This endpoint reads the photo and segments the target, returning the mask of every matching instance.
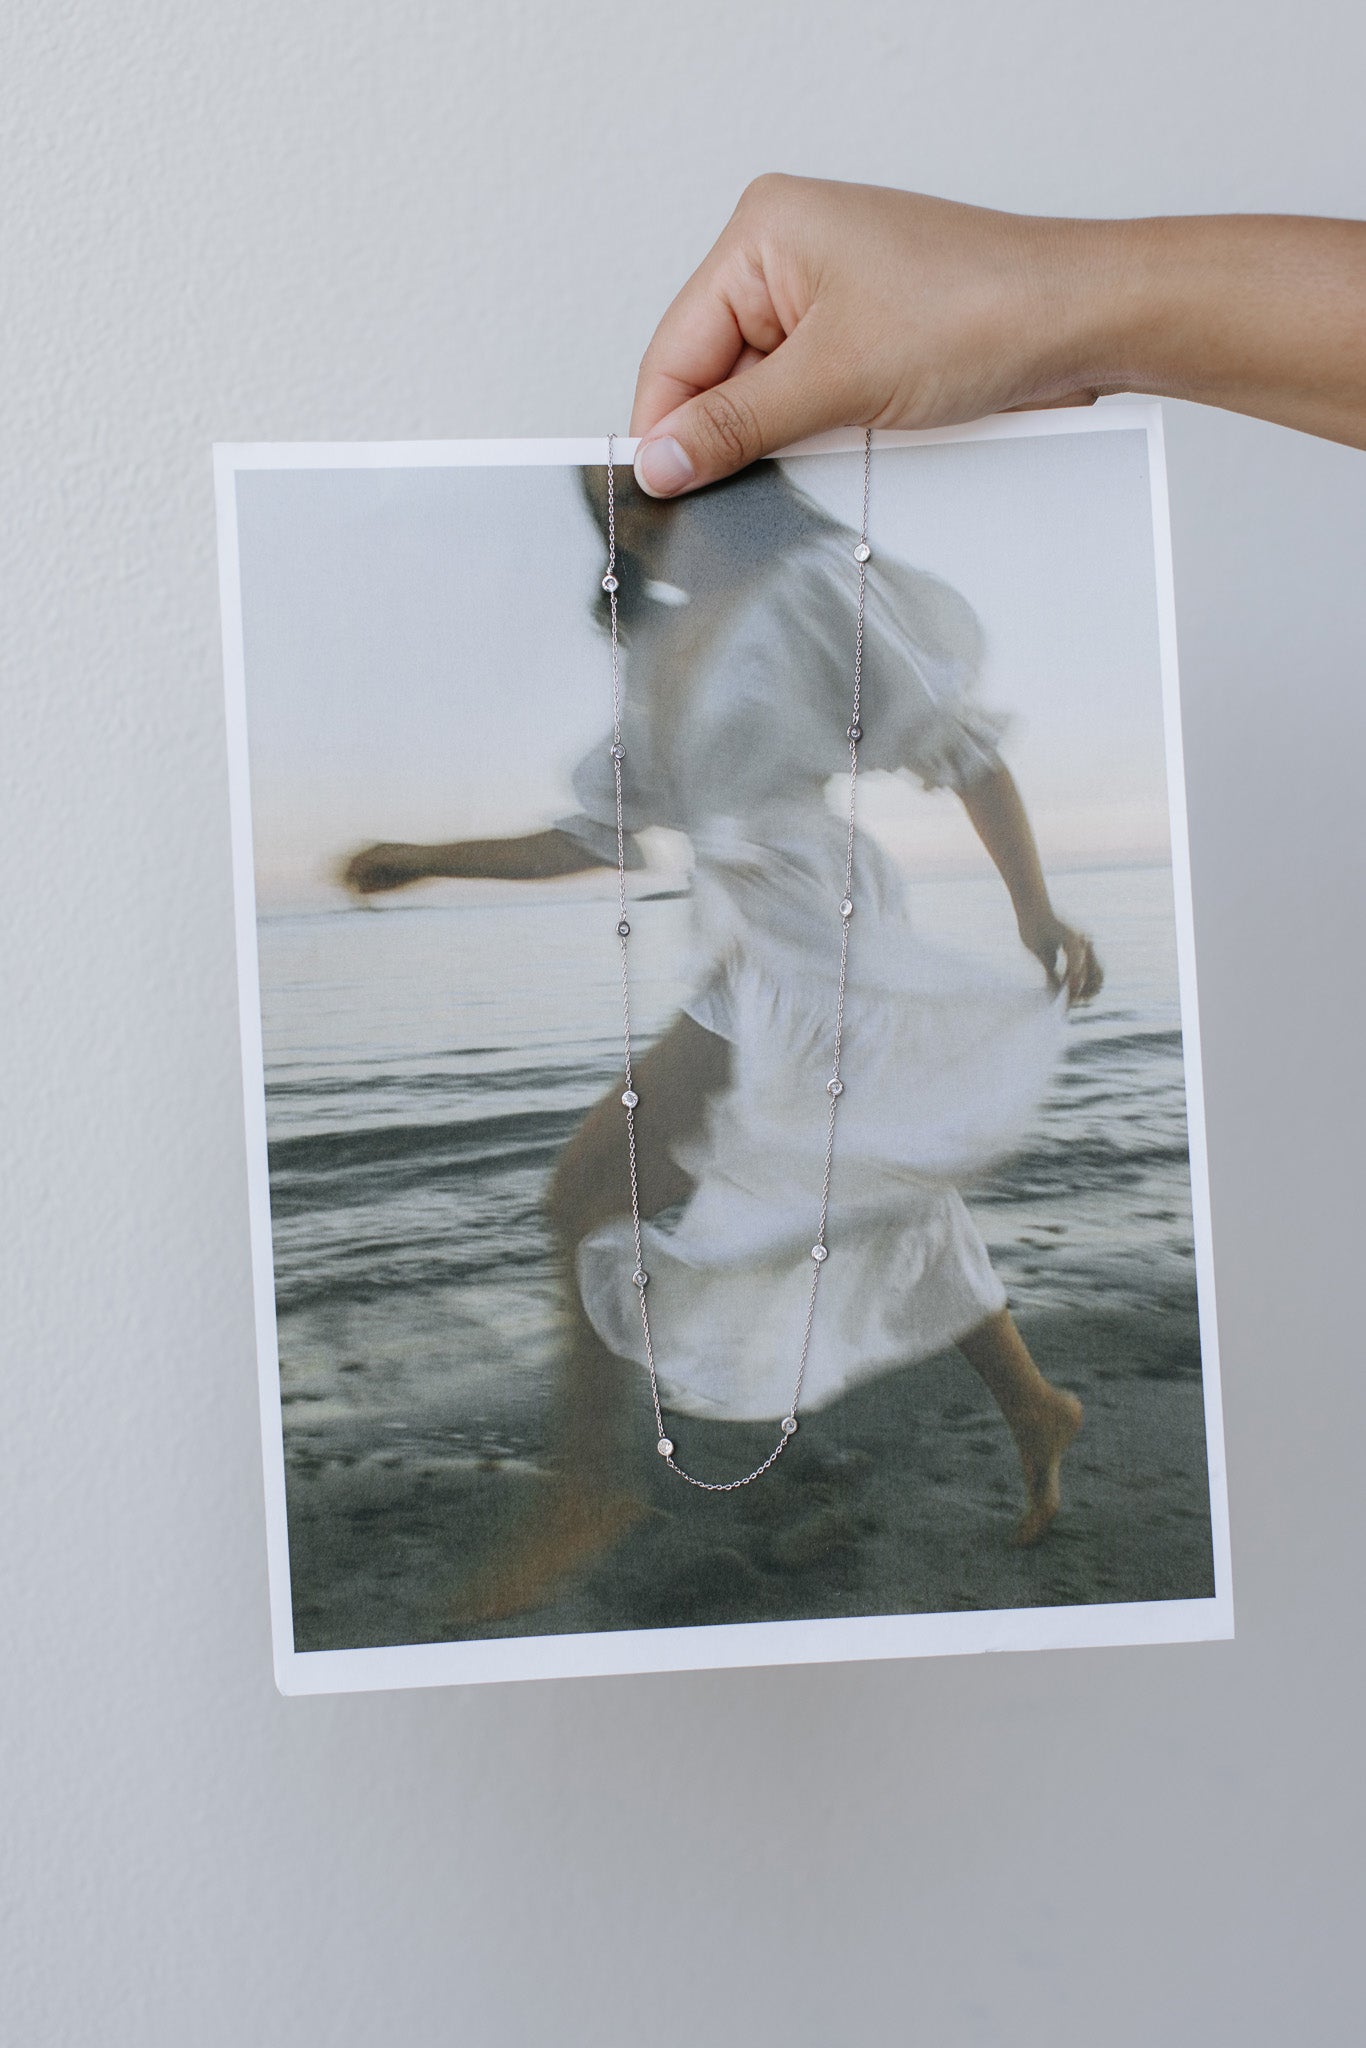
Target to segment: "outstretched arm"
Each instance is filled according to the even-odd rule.
[[[1014,778],[1003,765],[967,785],[958,793],[970,820],[1005,883],[1013,904],[1022,943],[1042,962],[1054,990],[1066,986],[1070,1004],[1088,1001],[1101,989],[1103,977],[1090,940],[1058,918],[1052,906],[1029,819]],[[1062,971],[1058,966],[1059,953],[1064,957]]]
[[[555,829],[510,838],[474,839],[435,844],[383,842],[361,849],[342,866],[339,879],[357,896],[390,891],[430,878],[536,880],[586,872],[608,865],[570,835]],[[640,867],[642,859],[632,839],[627,842],[627,866]]]

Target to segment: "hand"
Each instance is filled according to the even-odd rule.
[[[1056,992],[1066,986],[1069,1007],[1091,1001],[1102,987],[1104,977],[1090,938],[1061,920],[1050,911],[1037,919],[1020,925],[1020,936],[1025,946],[1044,966],[1051,988]],[[1058,955],[1063,955],[1063,972],[1058,969]]]
[[[340,867],[337,877],[345,888],[359,896],[395,890],[426,878],[432,872],[428,863],[428,849],[419,844],[385,842],[371,845],[360,850]]]
[[[645,491],[662,498],[713,481],[804,437],[840,426],[928,429],[1008,410],[1089,403],[1102,392],[1135,391],[1205,401],[1366,448],[1366,222],[1269,215],[1094,221],[1017,216],[883,188],[768,175],[749,186],[716,244],[664,316],[642,360],[633,415],[637,476]]]
[[[814,433],[840,426],[928,427],[1019,407],[1091,402],[1097,392],[1080,387],[1076,361],[1082,353],[1084,253],[1104,224],[1015,216],[882,188],[770,175],[751,184],[714,248],[668,310],[643,358],[631,428],[648,439],[636,459],[644,489],[662,497],[727,474],[760,456]]]

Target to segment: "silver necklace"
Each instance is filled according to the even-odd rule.
[[[793,1394],[776,1444],[761,1464],[737,1479],[715,1483],[694,1477],[678,1463],[661,1407],[647,1297],[650,1278],[644,1268],[637,1165],[636,1118],[642,1106],[632,1076],[632,1036],[628,951],[631,928],[626,903],[626,835],[624,827],[622,709],[618,623],[614,465],[615,434],[607,437],[607,523],[608,559],[601,586],[609,599],[613,722],[611,753],[615,787],[619,919],[617,923],[621,972],[625,1087],[620,1099],[625,1110],[635,1265],[630,1278],[637,1291],[657,1434],[656,1451],[683,1481],[706,1492],[729,1492],[752,1483],[774,1466],[798,1428],[798,1411],[812,1337],[820,1279],[829,1255],[827,1230],[837,1113],[845,1088],[841,1070],[850,926],[854,911],[855,802],[861,722],[861,693],[867,565],[872,555],[868,539],[872,430],[866,429],[864,444],[862,525],[852,556],[857,568],[857,600],[850,723],[847,728],[849,792],[844,894],[831,910],[840,923],[830,1077],[825,1084],[828,1108],[818,1227],[811,1251],[810,1288]]]

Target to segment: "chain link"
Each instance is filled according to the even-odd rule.
[[[601,584],[609,600],[612,692],[612,758],[615,786],[619,948],[621,976],[626,1132],[635,1266],[630,1280],[637,1289],[659,1453],[680,1478],[699,1490],[720,1494],[748,1486],[772,1468],[794,1435],[811,1344],[821,1275],[829,1255],[827,1236],[837,1117],[845,1086],[841,1071],[855,858],[855,814],[861,723],[861,704],[871,475],[872,428],[864,436],[861,528],[854,555],[858,575],[851,716],[848,728],[849,778],[844,896],[839,905],[840,930],[831,1073],[826,1085],[828,1106],[818,1228],[811,1255],[812,1271],[797,1370],[790,1404],[777,1443],[764,1460],[742,1476],[723,1483],[696,1478],[678,1463],[662,1411],[647,1298],[648,1278],[644,1268],[635,1119],[640,1103],[632,1082],[632,1048],[624,811],[622,715],[614,464],[615,434],[607,436],[607,564]]]

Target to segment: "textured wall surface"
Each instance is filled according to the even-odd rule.
[[[1360,1343],[1363,668],[1366,457],[1254,423],[1168,409],[1239,1624],[1236,1644],[608,1681],[283,1703],[270,1680],[238,1068],[209,452],[213,439],[595,432],[626,424],[638,351],[749,176],[769,167],[889,182],[1030,210],[1362,210],[1364,16],[1352,0],[1099,9],[1085,1],[701,0],[672,9],[589,0],[290,0],[142,0],[119,10],[53,0],[0,26],[0,292],[3,985],[0,1206],[3,1283],[4,1998],[21,2048],[588,2042],[1094,2044],[1325,2041],[1351,2034],[1359,1907],[1363,1376]]]

